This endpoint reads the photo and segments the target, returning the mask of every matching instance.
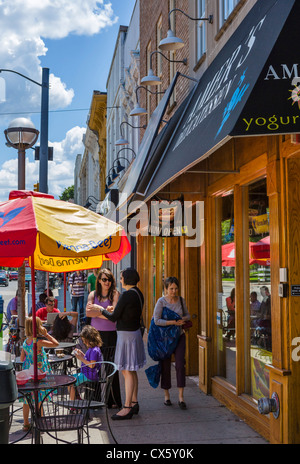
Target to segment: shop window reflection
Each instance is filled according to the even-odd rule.
[[[235,315],[236,308],[235,305],[235,251],[234,236],[235,232],[234,227],[234,197],[231,192],[219,199],[220,203],[220,218],[221,248],[221,285],[218,296],[218,368],[219,374],[227,379],[232,385],[236,385],[236,338]]]
[[[269,395],[269,376],[268,371],[265,366],[272,362],[271,311],[271,287],[270,264],[269,209],[269,205],[265,178],[249,186],[248,190],[249,196],[249,203],[248,207],[249,213],[249,291],[250,299],[249,303],[250,329],[250,361],[251,395],[256,399]]]

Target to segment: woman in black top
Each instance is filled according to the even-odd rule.
[[[106,310],[99,306],[101,312],[107,319],[117,322],[117,343],[114,361],[118,368],[123,374],[125,382],[125,404],[121,410],[116,414],[112,416],[112,420],[118,420],[131,419],[133,414],[139,413],[138,394],[138,383],[137,370],[142,368],[146,363],[146,359],[143,341],[140,329],[142,311],[144,300],[143,295],[136,285],[139,281],[139,276],[136,269],[128,268],[121,272],[121,282],[122,286],[126,291],[121,295],[115,308],[109,306]]]

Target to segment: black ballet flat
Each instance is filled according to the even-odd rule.
[[[112,416],[111,417],[112,420],[126,420],[131,419],[134,413],[132,412],[132,408],[129,406],[123,406],[123,408],[129,409],[129,412],[125,415],[120,416],[122,415],[115,414]]]
[[[138,414],[139,412],[139,403],[137,402],[133,402],[131,403],[135,405],[131,407],[131,410],[133,414]]]

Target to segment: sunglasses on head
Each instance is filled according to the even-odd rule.
[[[111,279],[107,278],[104,277],[104,278],[99,279],[103,281],[101,282],[107,282],[107,281],[111,282]]]

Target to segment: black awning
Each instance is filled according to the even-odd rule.
[[[206,71],[200,81],[190,95],[189,101],[180,117],[169,143],[154,170],[145,173],[148,177],[148,185],[144,182],[137,186],[137,191],[147,199],[180,174],[209,155],[233,136],[300,132],[300,107],[291,101],[292,79],[298,76],[297,46],[299,41],[300,2],[295,0],[258,0],[246,17]],[[273,116],[282,117],[282,123],[275,128]],[[288,114],[292,117],[286,120]]]
[[[149,173],[154,172],[156,167],[160,160],[172,136],[180,118],[185,108],[187,103],[187,98],[180,106],[172,117],[161,131],[156,138],[154,142],[151,150],[148,155],[144,168],[140,175],[138,186],[143,193],[149,182]],[[139,190],[135,193],[139,194]]]

